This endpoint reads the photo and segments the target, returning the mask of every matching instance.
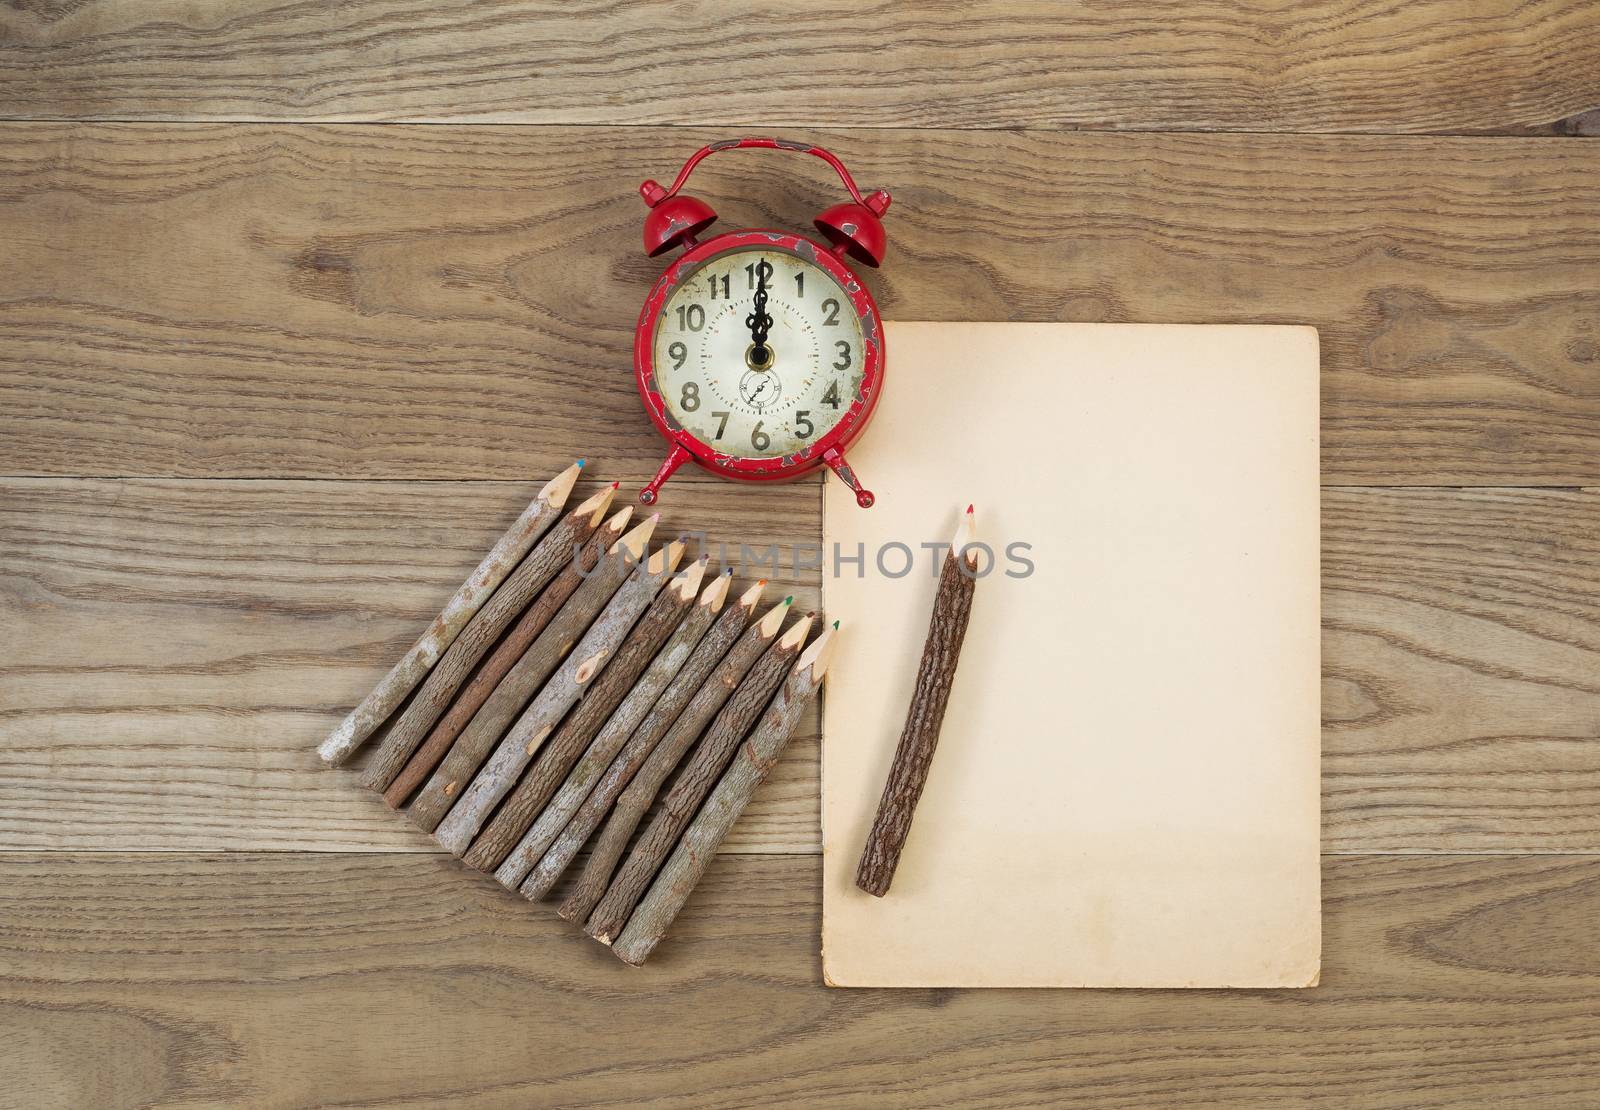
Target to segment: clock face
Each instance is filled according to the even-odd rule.
[[[738,457],[771,458],[795,454],[827,434],[848,411],[860,391],[864,365],[862,324],[844,290],[829,272],[797,254],[765,246],[720,252],[687,274],[669,295],[657,321],[652,348],[656,380],[667,408],[681,427],[720,453]]]

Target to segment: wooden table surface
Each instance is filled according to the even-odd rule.
[[[738,5],[257,0],[11,0],[0,12],[0,842],[0,1106],[802,1106],[1600,1106],[1600,137],[1600,39],[1593,0],[1064,3]],[[893,188],[889,259],[874,285],[891,319],[1302,322],[1321,328],[1323,364],[1325,974],[1311,992],[833,991],[820,986],[816,718],[790,751],[656,959],[632,972],[552,917],[459,868],[312,749],[409,642],[542,480],[583,454],[599,478],[637,488],[661,455],[628,373],[632,323],[657,265],[640,254],[638,181],[669,174],[703,140],[774,131],[830,145],[867,185]],[[821,164],[757,153],[710,163],[696,186],[735,225],[802,226],[838,192]],[[664,523],[737,539],[816,535],[818,484],[759,491],[684,476],[669,486]],[[813,601],[814,577],[783,584]]]

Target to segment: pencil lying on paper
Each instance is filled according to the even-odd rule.
[[[799,658],[788,677],[681,838],[612,947],[617,956],[631,965],[641,965],[663,938],[704,873],[705,869],[761,784],[765,781],[824,681],[838,624],[826,630]]]
[[[422,636],[371,692],[317,748],[322,760],[336,765],[344,762],[376,731],[427,674],[486,601],[544,533],[555,523],[585,463],[581,460],[547,483],[452,597]]]
[[[914,812],[928,777],[968,623],[975,586],[978,550],[970,547],[975,541],[973,509],[969,504],[942,567],[929,628],[908,713],[875,818],[859,863],[855,885],[868,893],[881,898],[890,889],[912,822]]]

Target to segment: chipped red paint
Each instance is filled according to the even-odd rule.
[[[834,473],[845,486],[854,492],[858,505],[863,508],[870,508],[875,502],[875,497],[872,492],[862,487],[853,470],[839,451],[829,451],[824,454],[822,461],[833,469]]]
[[[832,250],[801,235],[772,230],[745,229],[716,236],[690,249],[674,261],[652,287],[636,326],[635,353],[636,382],[653,424],[673,446],[665,463],[641,493],[641,501],[652,504],[660,487],[683,462],[691,460],[705,470],[724,477],[748,481],[790,481],[830,464],[860,497],[863,492],[843,460],[843,451],[867,426],[881,394],[885,347],[878,308],[864,284]],[[838,282],[861,321],[863,341],[862,373],[859,387],[844,415],[826,434],[793,455],[753,459],[722,452],[698,439],[674,419],[656,383],[653,356],[655,330],[672,291],[703,263],[725,252],[753,247],[790,252],[823,269]],[[871,494],[866,492],[864,506],[871,503]]]

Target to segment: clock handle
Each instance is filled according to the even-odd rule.
[[[853,470],[837,448],[830,448],[823,453],[823,460],[832,470],[839,480],[854,492],[858,507],[869,508],[873,506],[875,498],[872,492],[863,488],[856,477]]]
[[[769,149],[799,152],[820,158],[835,170],[851,199],[848,203],[833,205],[812,220],[835,251],[870,267],[880,266],[888,242],[880,219],[892,203],[889,192],[879,189],[864,197],[842,161],[826,149],[804,142],[762,137],[750,137],[712,142],[691,155],[668,188],[651,179],[640,184],[639,193],[651,211],[646,217],[643,230],[645,250],[652,258],[679,246],[687,248],[718,219],[714,210],[701,199],[680,192],[696,165],[714,153],[737,149]]]
[[[690,453],[680,444],[675,443],[653,477],[641,490],[639,496],[640,503],[651,505],[656,501],[661,487],[683,463],[691,458]]]
[[[888,191],[879,190],[864,198],[857,184],[841,160],[826,149],[806,142],[764,137],[746,137],[714,142],[703,147],[688,158],[670,187],[663,190],[654,180],[641,184],[641,195],[653,207],[662,200],[676,195],[697,165],[712,154],[733,149],[771,149],[805,153],[821,159],[834,169],[854,203],[869,207],[874,216],[881,216],[891,203]]]

